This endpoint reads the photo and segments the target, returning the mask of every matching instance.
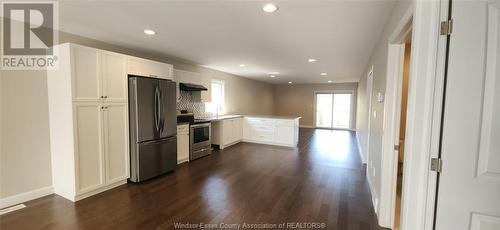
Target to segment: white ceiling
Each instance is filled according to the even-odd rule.
[[[394,5],[394,1],[383,1],[379,0],[365,1],[354,0],[350,1],[273,1],[279,6],[279,10],[272,14],[261,11],[265,1],[222,1],[128,1],[124,2],[110,1],[61,1],[59,5],[60,21],[60,29],[67,32],[115,44],[143,50],[157,52],[191,61],[210,68],[272,83],[285,83],[289,81],[296,83],[325,83],[329,80],[336,82],[354,82],[358,80],[381,33]],[[157,31],[156,36],[147,36],[142,31],[147,28]],[[280,72],[276,78],[269,78],[269,72]],[[307,58],[316,58],[318,62],[308,63]],[[320,76],[320,72],[327,72],[329,76]],[[243,69],[240,64],[246,65]]]

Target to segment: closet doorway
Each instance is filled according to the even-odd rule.
[[[351,129],[351,125],[352,101],[353,92],[315,92],[315,127],[318,128],[341,129]]]

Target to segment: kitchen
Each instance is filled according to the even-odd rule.
[[[66,62],[61,64],[58,70],[48,71],[48,90],[53,179],[55,193],[72,201],[76,201],[116,187],[126,183],[128,178],[132,182],[142,182],[175,170],[179,163],[191,161],[212,154],[212,146],[221,149],[240,142],[246,142],[293,147],[297,147],[299,132],[299,117],[252,115],[218,115],[224,113],[224,104],[219,101],[215,106],[209,101],[211,96],[223,98],[224,85],[222,80],[211,80],[190,72],[174,70],[172,65],[69,43],[65,43],[53,47]],[[219,95],[211,88],[215,84],[221,85]],[[63,140],[72,137],[75,141],[73,147]],[[204,107],[217,107],[217,111],[208,110]],[[72,151],[74,155],[68,155]]]
[[[271,64],[256,75],[252,74],[258,66],[254,59],[234,58],[224,64],[229,70],[207,62],[203,65],[197,60],[178,58],[162,51],[166,39],[172,34],[157,28],[152,33],[148,27],[140,28],[138,41],[143,47],[106,38],[104,34],[96,36],[84,33],[76,21],[66,20],[58,34],[59,40],[52,49],[59,59],[57,69],[12,71],[2,70],[2,130],[20,130],[2,136],[2,162],[2,182],[1,207],[2,227],[35,226],[22,220],[33,211],[43,213],[50,203],[62,206],[51,210],[74,217],[83,214],[82,222],[94,227],[105,226],[138,228],[140,223],[155,227],[164,217],[182,216],[181,221],[197,221],[195,217],[186,216],[199,207],[199,214],[215,207],[213,214],[231,218],[231,214],[220,208],[240,207],[251,214],[248,221],[256,223],[260,221],[257,212],[276,212],[274,222],[285,219],[282,210],[289,210],[289,205],[300,206],[305,200],[296,199],[293,192],[299,184],[305,183],[304,192],[322,187],[321,182],[308,177],[311,173],[324,173],[327,178],[334,178],[336,170],[323,169],[324,164],[330,167],[344,164],[358,168],[358,154],[351,144],[351,134],[356,124],[357,79],[336,79],[334,70],[330,69],[328,59],[317,56],[287,57],[300,63],[295,66],[310,73],[298,73],[294,66],[287,69]],[[318,117],[313,97],[318,92],[335,92],[349,92],[348,120],[350,125],[345,131],[328,128],[316,129],[315,121]],[[76,220],[61,221],[61,217],[50,211],[36,216],[39,223],[52,223],[55,228],[73,228]],[[61,3],[61,17],[71,19],[83,2]],[[180,43],[190,55],[218,53],[216,48],[210,52],[188,48],[188,40],[180,38]],[[234,209],[237,224],[246,216]],[[267,204],[261,207],[249,203],[253,198]],[[313,192],[306,192],[307,199],[321,198]],[[36,140],[34,145],[22,145],[24,139]],[[373,224],[366,216],[358,216],[360,221]],[[101,6],[84,6],[97,13]],[[280,197],[289,197],[291,203],[283,203]],[[129,208],[124,208],[116,203],[125,202]],[[371,203],[363,201],[362,206],[370,207]],[[260,4],[252,3],[257,9],[260,14]],[[21,94],[20,88],[26,88],[27,94]],[[327,200],[328,205],[334,206],[334,200]],[[92,217],[85,213],[99,211]],[[341,142],[327,140],[340,137]],[[215,221],[213,216],[202,221]],[[150,215],[143,211],[152,208]],[[281,54],[271,59],[280,60]],[[104,2],[103,7],[114,5]],[[329,184],[327,190],[336,189]],[[125,3],[132,8],[135,3]],[[264,20],[272,19],[266,14]],[[94,28],[91,22],[85,25]],[[76,29],[68,33],[67,28]]]

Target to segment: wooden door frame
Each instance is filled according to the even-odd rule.
[[[393,79],[399,79],[401,72],[396,66],[400,66],[402,50],[400,41],[410,22],[412,27],[411,67],[409,84],[406,138],[400,220],[400,230],[407,230],[416,229],[431,230],[434,217],[434,206],[437,174],[430,171],[430,159],[436,155],[439,143],[439,135],[445,61],[446,41],[445,36],[439,36],[440,22],[447,17],[447,0],[434,0],[432,1],[413,1],[411,6],[394,29],[389,39],[388,50],[387,84],[384,109],[384,132],[383,137],[380,198],[380,207],[378,215],[380,226],[392,228],[394,223],[395,188],[397,175],[397,158],[394,153],[394,142],[396,134],[397,119],[394,119],[394,114],[399,113],[397,104],[399,87],[399,82]]]

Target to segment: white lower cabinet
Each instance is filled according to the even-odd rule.
[[[129,178],[129,156],[128,109],[127,103],[109,103],[104,106],[103,112],[104,138],[105,142],[104,146],[105,160],[106,164],[104,168],[107,169],[106,173],[107,183],[113,183],[125,180]]]
[[[189,161],[189,124],[185,124],[183,125],[178,125],[177,128],[177,162],[178,164]]]
[[[230,119],[225,119],[218,121],[212,123],[212,144],[219,145],[219,148],[222,149],[239,142],[243,139],[243,118],[232,118]]]
[[[223,149],[238,142],[249,142],[293,147],[296,146],[298,142],[298,118],[294,119],[282,119],[254,117],[244,117],[240,118],[223,119],[212,123],[212,143],[218,145],[220,149]]]
[[[60,158],[55,158],[60,160],[52,162],[54,167],[74,166],[76,170],[76,181],[71,183],[76,183],[76,189],[69,199],[75,199],[74,196],[102,187],[105,183],[104,156],[103,119],[103,112],[99,103],[74,103],[74,127],[76,127],[74,134],[75,144],[74,148],[75,155],[74,164],[70,164],[73,162],[66,162]],[[55,179],[58,180],[60,175],[54,175]],[[55,186],[56,193],[60,186]],[[71,178],[66,179],[71,180]]]
[[[245,117],[245,122],[243,130],[243,141],[246,142],[260,143],[265,144],[285,146],[293,147],[297,145],[298,141],[296,137],[298,134],[298,119],[281,119],[253,117]]]
[[[128,128],[128,103],[77,102],[73,102],[72,111],[66,111],[58,115],[50,113],[51,129],[51,142],[53,177],[53,184],[55,193],[73,201],[79,200],[125,183],[129,175],[129,151]],[[67,119],[66,114],[72,115],[72,119]],[[65,122],[73,120],[70,124]]]

